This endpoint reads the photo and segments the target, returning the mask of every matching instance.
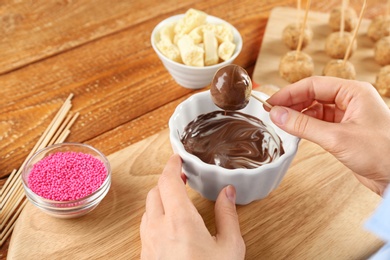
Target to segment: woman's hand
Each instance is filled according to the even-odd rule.
[[[283,88],[267,100],[274,106],[270,111],[271,120],[279,127],[289,133],[316,143],[332,154],[340,161],[354,172],[359,181],[378,194],[382,195],[390,180],[390,113],[389,109],[374,87],[368,83],[329,77],[310,77]]]
[[[235,200],[236,194],[233,186],[227,186],[220,193],[215,205],[215,213],[217,234],[213,237],[209,232],[197,210],[187,195],[185,184],[185,178],[181,171],[181,158],[177,155],[173,155],[168,162],[158,182],[158,185],[149,192],[146,201],[146,211],[143,215],[140,230],[142,245],[141,259],[244,259],[245,253],[245,245],[240,230],[235,204]]]

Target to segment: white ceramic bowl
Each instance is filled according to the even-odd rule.
[[[216,71],[220,68],[227,65],[232,63],[240,53],[242,49],[242,39],[240,34],[237,29],[230,24],[223,20],[214,16],[208,15],[206,21],[210,23],[223,23],[228,24],[232,27],[233,33],[233,40],[236,45],[236,48],[231,58],[230,59],[212,66],[198,67],[190,66],[178,63],[169,59],[160,52],[156,45],[159,39],[158,33],[164,26],[180,19],[184,17],[184,14],[179,14],[168,18],[159,23],[153,30],[151,36],[151,43],[153,48],[162,62],[165,67],[177,83],[183,87],[190,89],[197,89],[205,87],[209,85]]]
[[[174,151],[180,155],[183,161],[183,170],[187,177],[190,187],[197,191],[204,197],[210,200],[216,200],[221,189],[230,184],[235,186],[237,192],[236,203],[242,205],[264,198],[280,184],[296,154],[300,139],[285,132],[273,124],[269,117],[269,113],[264,110],[263,105],[252,97],[247,107],[239,111],[259,118],[266,124],[271,125],[282,140],[285,153],[278,160],[254,169],[227,169],[214,165],[205,163],[195,156],[186,151],[180,139],[184,129],[188,123],[195,119],[198,115],[203,114],[217,110],[221,110],[212,102],[210,91],[205,91],[193,95],[178,105],[169,121],[170,137],[170,141]],[[255,91],[251,92],[264,100],[268,98],[266,94]]]

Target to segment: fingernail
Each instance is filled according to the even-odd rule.
[[[275,106],[271,109],[270,114],[271,118],[273,122],[280,125],[284,125],[286,123],[288,116],[288,111],[284,108],[279,106]]]
[[[230,185],[228,185],[225,190],[227,198],[234,204],[235,204],[236,198],[236,192],[234,186]]]

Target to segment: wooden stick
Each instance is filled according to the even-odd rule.
[[[6,240],[8,238],[12,231],[16,223],[16,222],[12,224],[12,225],[8,230],[6,234],[5,234],[3,239],[0,239],[0,248]]]
[[[272,109],[273,106],[266,101],[261,99],[253,94],[251,94],[251,96],[265,105],[269,108]]]
[[[10,185],[3,191],[4,195],[8,193],[10,188],[14,185],[16,179],[18,179],[24,166],[27,162],[30,157],[38,150],[44,147],[46,147],[53,134],[53,129],[58,127],[59,124],[58,121],[62,121],[65,116],[69,111],[71,107],[71,106],[70,102],[74,94],[70,94],[64,103],[42,135],[38,141],[30,152],[21,166],[16,173],[17,178],[13,178],[10,183]],[[0,203],[0,209],[2,208],[1,205],[5,204],[4,203]]]
[[[302,47],[304,32],[307,20],[307,18],[311,2],[311,0],[308,0],[306,4],[306,6],[304,18],[301,27],[302,25],[301,29],[299,39],[298,45],[296,50],[298,54],[301,51]]]
[[[301,18],[301,0],[297,0],[297,24],[299,25]]]
[[[14,184],[10,191],[5,197],[5,198],[0,205],[0,207],[1,211],[2,211],[4,207],[7,203],[7,201],[12,201],[12,200],[14,197],[16,193],[20,188],[21,190],[22,184],[20,180],[19,182],[17,182],[15,186]]]
[[[20,177],[22,171],[25,165],[32,155],[38,150],[48,146],[54,142],[64,142],[70,132],[70,127],[72,126],[79,115],[77,112],[73,117],[67,115],[72,106],[71,101],[73,94],[70,94],[57,113],[26,158],[19,169],[12,172],[1,190],[0,197],[0,218],[1,222],[0,229],[1,230],[0,237],[0,246],[4,243],[11,233],[15,225],[17,218],[27,202]]]
[[[7,205],[5,205],[3,214],[2,215],[0,219],[2,224],[0,226],[0,230],[2,229],[4,225],[15,210],[18,204],[19,205],[21,201],[25,196],[23,188],[23,186],[20,186],[14,194],[14,195]]]
[[[49,146],[55,143],[55,142],[58,137],[63,131],[66,126],[71,119],[71,117],[72,116],[68,115],[63,122],[59,128],[56,132],[55,134],[50,140],[48,144],[48,146]]]
[[[358,24],[357,25],[355,29],[351,40],[348,46],[344,57],[343,64],[344,66],[348,58],[352,48],[353,42],[355,41],[362,19],[365,10],[366,4],[366,0],[364,0],[363,3],[359,16]]]
[[[6,181],[4,185],[0,191],[0,203],[1,203],[3,196],[4,191],[6,190],[9,184],[13,178],[15,174],[17,171],[18,170],[14,169],[9,176]]]
[[[345,14],[347,6],[347,0],[343,0],[342,3],[341,7],[341,11],[340,28],[340,37],[344,37],[343,36],[345,29]]]
[[[16,223],[16,221],[22,210],[25,206],[27,202],[27,200],[26,199],[18,209],[13,217],[6,227],[1,233],[0,238],[0,248],[6,240],[7,240],[14,228]]]

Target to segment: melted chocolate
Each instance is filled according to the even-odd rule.
[[[215,111],[210,113],[200,115],[194,120],[187,125],[181,137],[182,142],[186,151],[196,156],[206,163],[213,164],[229,169],[244,168],[256,168],[260,166],[271,162],[279,158],[284,152],[281,139],[270,126],[265,125],[260,119],[243,113],[230,111]]]
[[[248,104],[251,93],[252,87],[252,83],[247,71],[238,65],[230,64],[219,69],[214,76],[211,85],[210,91],[213,101],[215,105],[224,110],[238,110],[244,108]]]

